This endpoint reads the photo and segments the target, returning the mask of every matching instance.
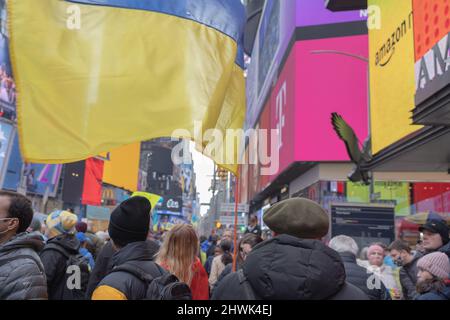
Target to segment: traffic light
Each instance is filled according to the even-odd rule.
[[[222,226],[220,221],[216,221],[216,229],[220,229],[221,227]]]

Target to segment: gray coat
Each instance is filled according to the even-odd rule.
[[[44,244],[42,237],[37,233],[25,233],[17,234],[17,236],[0,246],[0,300],[16,300],[47,299],[47,289],[45,273],[40,259],[37,253],[43,248]]]

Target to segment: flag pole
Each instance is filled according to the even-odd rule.
[[[236,174],[235,179],[235,204],[234,215],[235,213],[234,220],[234,240],[233,261],[233,272],[237,271],[236,270],[237,258],[237,253],[239,250],[239,248],[237,248],[237,233],[238,217],[237,213],[238,205],[239,198],[238,200],[239,192],[239,178]]]

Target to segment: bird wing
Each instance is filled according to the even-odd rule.
[[[367,162],[371,161],[372,159],[372,154],[371,137],[369,133],[369,136],[368,136],[363,144],[362,151],[362,158]]]
[[[349,156],[353,162],[357,164],[360,162],[362,154],[358,144],[358,139],[354,131],[344,120],[339,114],[333,112],[332,117],[332,124],[335,131],[341,140],[343,140],[346,146]]]

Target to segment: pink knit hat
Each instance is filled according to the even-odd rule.
[[[428,254],[418,260],[417,267],[423,270],[427,271],[433,275],[441,279],[445,279],[449,278],[450,272],[450,264],[449,259],[445,253],[439,252],[435,252]]]

